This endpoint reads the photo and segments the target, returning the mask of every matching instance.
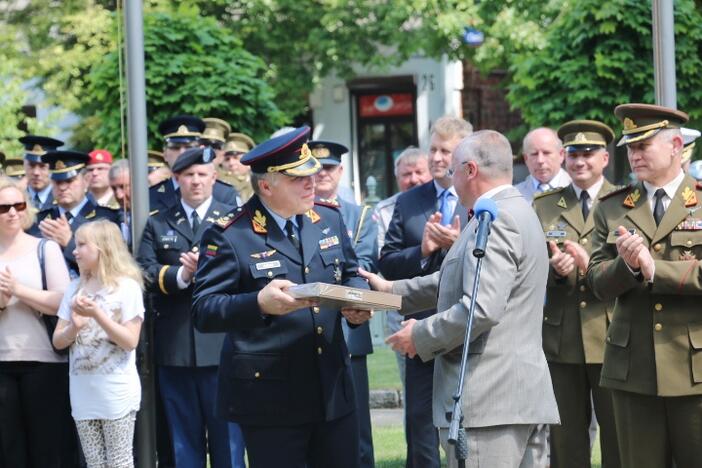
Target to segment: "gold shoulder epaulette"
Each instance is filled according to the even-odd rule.
[[[218,218],[213,224],[223,229],[225,229],[230,226],[233,222],[239,218],[244,215],[244,210],[240,207],[235,210],[223,216]]]
[[[534,194],[533,198],[534,200],[540,198],[553,194],[559,193],[565,189],[567,187],[557,187],[546,191],[535,194]]]
[[[615,195],[627,192],[628,191],[632,188],[632,185],[627,185],[620,187],[613,190],[606,194],[599,197],[599,201],[605,200]]]
[[[340,205],[339,205],[338,201],[334,200],[324,199],[315,199],[315,204],[332,208],[338,209]]]

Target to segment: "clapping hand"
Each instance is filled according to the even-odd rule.
[[[445,226],[441,224],[442,216],[439,211],[431,215],[424,228],[421,246],[422,257],[426,257],[435,251],[443,248],[446,249],[450,248],[460,234],[461,229],[460,224],[460,219],[457,215],[450,226]]]
[[[81,295],[77,295],[74,299],[73,304],[73,311],[82,317],[88,318],[92,317],[94,318],[100,313],[100,309],[96,302],[92,299],[86,296]]]
[[[0,269],[0,294],[2,298],[2,302],[6,305],[10,298],[15,294],[16,280],[13,275],[9,267],[10,266],[6,266],[4,271]]]
[[[194,275],[197,268],[199,257],[199,253],[192,252],[188,251],[180,254],[180,262],[183,267],[183,280],[187,282],[191,281]]]
[[[616,246],[619,255],[632,270],[637,272],[640,271],[646,281],[652,279],[654,272],[654,261],[648,249],[644,244],[643,238],[637,234],[632,234],[622,226],[617,227],[617,235]]]
[[[53,240],[63,247],[67,246],[71,239],[73,234],[69,223],[63,214],[58,219],[44,219],[39,224],[39,228],[44,238]]]

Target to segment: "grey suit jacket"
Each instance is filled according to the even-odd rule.
[[[509,187],[492,196],[498,207],[498,216],[492,227],[483,264],[470,344],[469,367],[462,398],[465,427],[482,427],[513,424],[559,423],[559,417],[548,367],[542,348],[541,333],[544,301],[549,264],[544,235],[534,211],[515,188]],[[408,314],[436,306],[438,313],[414,324],[413,338],[419,355],[424,362],[435,358],[433,406],[433,422],[438,427],[448,427],[446,413],[453,410],[452,395],[456,390],[468,309],[470,303],[476,262],[472,254],[478,221],[473,217],[449,251],[439,271],[431,275],[407,280],[394,281],[393,292],[404,296],[402,314]]]

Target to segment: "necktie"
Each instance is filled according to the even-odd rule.
[[[659,225],[664,215],[665,211],[663,204],[663,198],[666,194],[664,189],[660,188],[654,193],[655,201],[653,213],[654,219],[657,226]]]
[[[72,213],[70,211],[66,211],[64,214],[65,219],[67,220],[70,225],[73,218],[73,217]]]
[[[42,204],[40,199],[38,193],[35,193],[34,198],[34,205],[37,209],[41,208]]]
[[[299,238],[297,236],[295,228],[293,224],[290,220],[287,220],[285,226],[286,235],[296,249],[299,251],[301,246]]]
[[[451,224],[451,220],[453,213],[449,202],[452,196],[452,195],[448,189],[441,193],[440,198],[440,212],[442,216],[441,224],[445,226]]]
[[[195,233],[198,229],[200,225],[200,220],[197,211],[193,210],[191,217],[192,221],[191,225],[192,227],[192,231]]]
[[[582,190],[581,194],[580,195],[581,209],[584,221],[585,220],[587,220],[589,213],[590,209],[588,203],[588,202],[590,198],[589,194],[586,190]]]
[[[539,183],[537,191],[540,193],[546,192],[547,191],[551,189],[551,187],[549,183]]]

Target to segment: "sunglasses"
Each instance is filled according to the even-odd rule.
[[[14,208],[16,212],[24,211],[27,207],[27,203],[25,202],[17,202],[19,203],[9,204],[0,204],[0,214],[4,214],[8,212],[12,208]]]

